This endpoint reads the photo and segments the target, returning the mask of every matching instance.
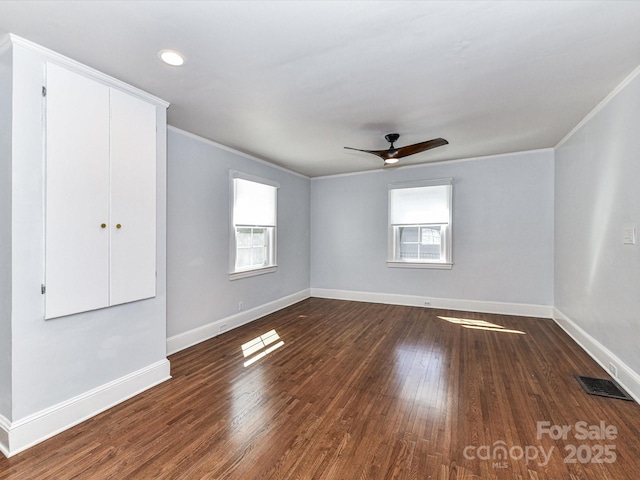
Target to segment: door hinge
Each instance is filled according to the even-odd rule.
[[[47,91],[46,87],[44,85],[42,88],[42,96],[45,97],[46,97]]]
[[[43,294],[43,296],[46,292],[46,286],[43,284],[41,284],[41,294]]]

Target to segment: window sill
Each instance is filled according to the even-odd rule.
[[[394,268],[410,268],[433,269],[440,269],[451,270],[453,263],[438,263],[416,262],[387,261],[387,266]]]
[[[231,272],[229,275],[229,280],[234,280],[256,276],[275,272],[277,269],[277,265],[270,266],[256,269],[247,270],[235,272]]]

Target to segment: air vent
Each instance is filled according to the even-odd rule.
[[[580,376],[576,375],[576,378],[586,392],[590,394],[595,395],[631,401],[635,400],[630,396],[615,383],[611,380]]]

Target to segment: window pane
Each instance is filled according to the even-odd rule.
[[[238,247],[247,247],[251,245],[251,228],[237,228],[237,243]]]
[[[431,226],[427,227],[421,227],[421,245],[440,245],[441,241],[441,237],[440,232],[441,226]]]
[[[423,245],[420,250],[420,260],[440,260],[440,245]]]
[[[238,248],[237,251],[236,268],[245,268],[251,266],[251,248]]]
[[[411,242],[416,243],[418,242],[418,235],[419,227],[400,227],[400,244]]]
[[[265,244],[265,237],[266,229],[262,228],[254,228],[253,230],[252,241],[251,245],[255,247],[257,246],[262,248]]]
[[[419,245],[416,243],[412,244],[400,244],[400,259],[418,259],[419,253]]]
[[[255,266],[261,266],[265,264],[266,251],[266,247],[261,247],[257,248],[253,247],[255,248],[252,248],[252,264]]]

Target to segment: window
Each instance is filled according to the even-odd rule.
[[[236,279],[276,271],[276,237],[277,193],[278,185],[274,182],[238,172],[231,172],[231,217],[232,221],[230,239],[230,279]]]
[[[452,266],[451,259],[452,179],[393,184],[389,186],[389,246],[388,265],[392,267],[436,268],[450,269]]]

